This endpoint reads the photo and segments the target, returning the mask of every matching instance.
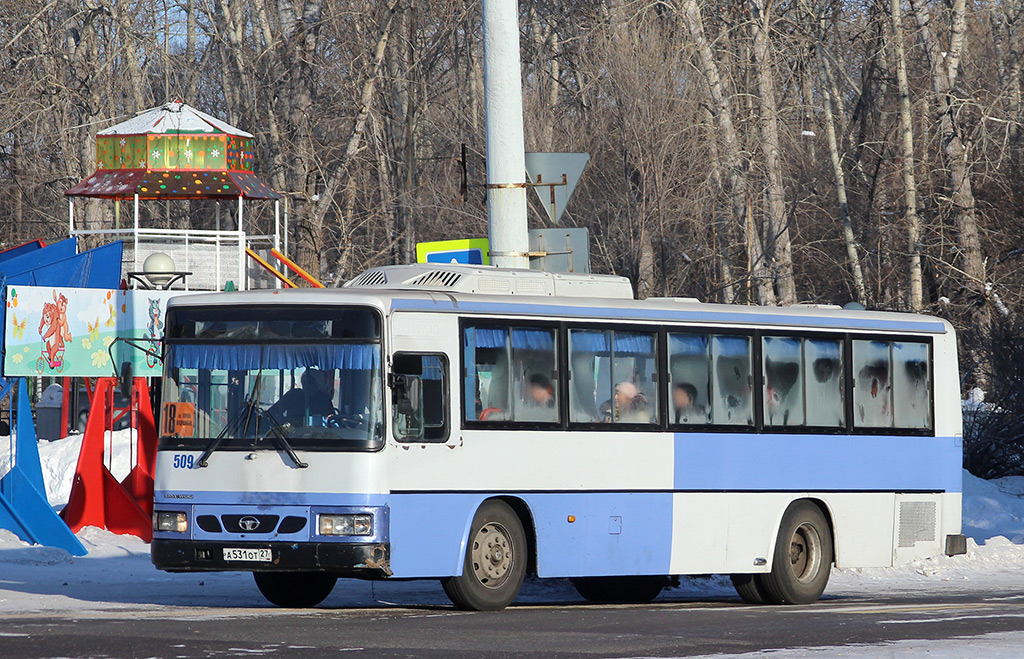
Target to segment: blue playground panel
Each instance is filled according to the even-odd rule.
[[[10,445],[12,468],[0,481],[0,528],[11,530],[24,541],[61,548],[76,556],[86,555],[86,549],[50,505],[46,496],[31,408],[25,381],[20,379],[15,392],[14,381],[0,377],[0,399],[10,394],[11,429],[13,433]],[[44,248],[39,240],[24,244],[0,254],[0,293],[6,301],[6,286],[50,286],[64,288],[92,288],[115,289],[120,285],[123,244],[119,240],[78,254],[76,238],[70,238]],[[0,353],[3,348],[7,306],[0,303]]]
[[[86,549],[50,505],[46,496],[37,443],[25,381],[19,379],[16,394],[11,390],[16,381],[0,379],[0,398],[11,392],[11,417],[14,436],[12,461],[15,465],[0,481],[0,528],[11,530],[25,542],[61,548],[76,556],[81,556],[87,553]]]

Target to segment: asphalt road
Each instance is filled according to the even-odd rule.
[[[213,657],[238,656],[309,657],[484,657],[649,657],[748,652],[777,648],[808,648],[854,644],[870,644],[903,639],[939,639],[1024,630],[1024,594],[987,592],[864,598],[836,597],[803,607],[749,606],[732,599],[663,601],[645,606],[558,604],[515,606],[498,613],[465,613],[446,607],[288,610],[261,608],[164,607],[156,610],[90,611],[68,619],[42,615],[0,615],[0,657],[38,658],[65,657]]]

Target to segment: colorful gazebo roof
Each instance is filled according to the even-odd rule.
[[[178,198],[220,198],[277,199],[279,195],[252,173],[254,144],[252,135],[180,102],[175,102],[145,111],[126,121],[98,132],[96,140],[97,171],[65,193],[69,196],[112,198],[129,198],[137,195],[143,199]]]

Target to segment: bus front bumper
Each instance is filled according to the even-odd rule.
[[[387,577],[392,574],[389,565],[390,543],[372,543],[260,542],[228,542],[158,539],[154,538],[151,545],[151,560],[157,568],[171,572],[225,571],[324,571],[346,577],[371,579]],[[225,560],[225,549],[270,550],[270,560]]]

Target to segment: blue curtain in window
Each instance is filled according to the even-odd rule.
[[[594,331],[571,331],[571,337],[570,346],[573,351],[582,352],[608,353],[611,345],[610,335],[614,334],[614,348],[616,353],[622,355],[630,354],[639,355],[654,355],[654,335],[628,332]]]
[[[654,351],[654,335],[626,332],[614,332],[616,353],[621,354],[653,355]]]
[[[507,341],[507,330],[495,328],[466,328],[467,338],[471,333],[475,334],[475,347],[484,349],[491,348],[505,348]]]
[[[813,347],[816,352],[817,358],[825,358],[839,360],[841,356],[841,346],[839,342],[830,340],[824,340],[806,339],[807,344]]]
[[[772,359],[798,362],[801,358],[801,339],[786,337],[764,337],[764,349],[767,357]]]
[[[430,356],[424,358],[422,362],[422,372],[421,377],[425,380],[442,380],[442,362],[440,358]]]
[[[719,356],[736,357],[743,357],[748,356],[750,352],[748,339],[743,337],[715,336],[713,338],[715,354]]]
[[[675,355],[706,355],[708,350],[708,337],[704,335],[690,334],[669,334],[669,342],[670,354]]]
[[[609,351],[610,345],[607,332],[593,331],[570,331],[570,349],[574,351],[600,353]]]
[[[553,352],[554,348],[553,332],[549,330],[516,328],[512,330],[512,345],[514,349],[521,349]]]
[[[378,368],[380,361],[380,347],[375,344],[316,344],[294,345],[268,344],[231,344],[208,343],[204,344],[177,344],[169,346],[172,368],[185,368],[229,370],[284,369],[315,367],[320,369],[367,370]]]

